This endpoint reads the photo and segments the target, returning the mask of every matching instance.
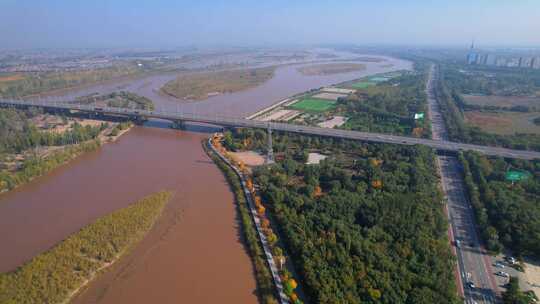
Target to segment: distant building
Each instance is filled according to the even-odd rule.
[[[527,57],[520,57],[518,66],[521,68],[531,68],[531,63],[532,59]]]
[[[490,66],[496,65],[497,56],[493,54],[489,54],[486,56],[486,60],[485,64],[487,65],[491,65]]]
[[[478,62],[478,54],[475,52],[474,47],[474,39],[471,45],[470,50],[467,56],[467,63],[470,65],[479,63]]]
[[[520,63],[520,59],[522,58],[511,58],[507,60],[507,62],[506,66],[509,67],[519,67]]]
[[[499,56],[496,60],[496,66],[502,67],[507,66],[507,62],[506,58],[500,57]]]
[[[478,65],[483,65],[485,60],[485,56],[486,57],[484,54],[477,54],[476,63]]]
[[[533,58],[533,59],[531,64],[532,68],[536,69],[540,69],[540,57],[537,57]]]
[[[467,63],[470,65],[475,64],[477,63],[477,59],[478,57],[476,53],[470,52],[467,56]]]

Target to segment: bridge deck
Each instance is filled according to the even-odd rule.
[[[493,156],[498,156],[511,158],[528,159],[540,158],[540,152],[525,150],[518,150],[453,142],[448,141],[417,138],[376,133],[334,129],[297,125],[282,123],[264,122],[240,118],[225,117],[218,115],[201,115],[193,113],[169,112],[137,110],[107,107],[95,107],[91,105],[81,105],[66,103],[46,103],[31,101],[7,100],[0,100],[0,106],[7,107],[38,107],[51,110],[73,110],[90,113],[108,115],[112,115],[143,118],[148,119],[161,119],[173,121],[184,121],[210,124],[229,127],[241,127],[267,129],[269,127],[273,130],[304,134],[383,143],[411,145],[425,145],[441,151],[463,151],[470,150]]]

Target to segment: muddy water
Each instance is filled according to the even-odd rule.
[[[0,195],[0,243],[5,244],[0,252],[0,272],[11,270],[52,246],[98,217],[128,205],[143,196],[162,189],[169,189],[177,192],[156,227],[134,250],[88,287],[74,302],[79,303],[207,303],[215,302],[238,303],[255,303],[255,283],[249,258],[239,240],[240,235],[232,195],[222,175],[201,149],[200,141],[206,134],[151,128],[136,128],[115,143],[106,145],[97,152],[85,154],[69,164],[8,194]],[[410,63],[390,58],[386,62],[368,63],[365,71],[325,76],[304,76],[297,71],[298,65],[277,68],[275,77],[259,87],[237,93],[220,95],[197,103],[181,101],[159,94],[159,88],[168,81],[176,78],[175,74],[156,75],[64,91],[60,97],[66,99],[98,92],[105,93],[120,90],[127,90],[152,99],[159,108],[201,113],[219,113],[234,116],[245,116],[288,96],[310,89],[385,71],[410,68]]]
[[[176,194],[156,227],[134,251],[94,284],[75,302],[82,303],[147,303],[177,303],[180,298],[187,303],[208,303],[226,300],[231,303],[256,303],[254,292],[256,286],[249,258],[240,241],[233,197],[221,173],[201,149],[200,141],[204,136],[200,134],[153,128],[136,128],[115,143],[105,145],[100,151],[87,154],[51,174],[0,198],[0,239],[4,245],[0,253],[0,270],[6,272],[60,241],[68,235],[101,216],[123,207],[150,193],[163,189],[174,190]]]
[[[388,57],[376,56],[369,56],[384,58],[384,62],[360,62],[366,66],[366,70],[340,74],[307,76],[300,73],[297,68],[310,64],[298,64],[282,66],[277,69],[273,78],[260,86],[243,91],[215,96],[202,101],[191,102],[177,99],[160,93],[160,88],[169,81],[174,80],[177,74],[154,75],[132,80],[123,80],[117,83],[92,86],[64,91],[59,95],[48,96],[47,100],[63,100],[70,101],[77,97],[97,93],[104,94],[120,90],[126,90],[151,99],[155,103],[158,110],[181,111],[186,113],[209,114],[217,113],[235,117],[246,116],[288,97],[308,90],[374,74],[411,68],[411,62]]]

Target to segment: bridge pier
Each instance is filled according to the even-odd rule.
[[[137,125],[143,125],[147,120],[147,119],[139,115],[134,116],[130,117],[130,118],[133,122],[134,123]]]
[[[173,129],[184,130],[186,129],[186,126],[185,121],[179,120],[175,120],[171,125],[172,130]]]

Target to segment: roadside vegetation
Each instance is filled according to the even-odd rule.
[[[208,149],[205,140],[203,144],[204,149],[224,174],[235,197],[237,204],[237,208],[239,213],[243,236],[245,241],[254,266],[257,283],[257,291],[262,304],[271,304],[278,303],[275,295],[273,279],[268,267],[264,253],[251,217],[247,201],[239,178],[231,168],[212,151]]]
[[[540,151],[540,129],[532,130],[537,127],[534,122],[535,118],[540,117],[540,113],[537,105],[540,89],[540,72],[535,70],[517,71],[513,69],[503,68],[462,66],[443,63],[440,67],[439,83],[436,87],[436,92],[451,140],[484,145],[499,146],[516,149],[527,149]]]
[[[217,94],[230,93],[248,89],[260,85],[273,77],[274,73],[276,67],[263,67],[265,68],[243,69],[224,71],[196,73],[187,74],[178,76],[175,80],[169,82],[162,87],[162,92],[180,99],[185,99],[202,100]]]
[[[474,152],[466,152],[460,157],[465,175],[465,181],[482,236],[486,242],[488,249],[494,252],[500,252],[506,247],[518,256],[530,256],[540,258],[540,161],[511,160],[500,158],[487,157]],[[516,180],[512,180],[512,175],[516,176]]]
[[[140,96],[134,93],[123,91],[115,92],[108,94],[103,95],[95,94],[90,95],[76,98],[76,103],[83,104],[91,104],[100,107],[105,106],[109,107],[126,108],[133,109],[150,110],[154,110],[154,105],[152,101],[146,97]]]
[[[277,133],[273,138],[277,164],[254,169],[254,183],[260,190],[263,204],[277,223],[280,238],[284,243],[292,261],[302,280],[301,284],[310,301],[316,303],[458,303],[454,279],[454,263],[447,237],[447,222],[443,211],[442,196],[437,186],[437,178],[432,169],[435,165],[433,152],[428,148],[363,143],[351,141]],[[265,150],[266,138],[264,132],[243,129],[225,133],[224,144],[231,149]],[[306,165],[307,152],[317,152],[329,156],[319,164]]]
[[[9,97],[13,98],[42,93],[49,91],[100,82],[124,76],[129,76],[141,73],[143,70],[134,63],[127,64],[119,64],[106,68],[90,70],[59,72],[43,72],[18,74],[18,77],[14,77],[0,81],[0,96],[5,98]]]
[[[522,292],[519,288],[519,279],[516,277],[510,277],[509,282],[507,285],[507,289],[502,294],[502,299],[504,304],[533,304],[538,302],[538,298],[536,296],[532,291],[526,292]]]
[[[162,191],[146,197],[128,207],[119,210],[100,218],[69,237],[48,251],[40,254],[24,265],[12,272],[0,274],[0,303],[66,303],[85,285],[124,254],[146,235],[158,218],[173,193]]]

